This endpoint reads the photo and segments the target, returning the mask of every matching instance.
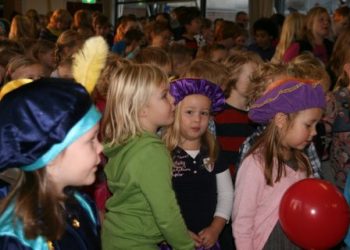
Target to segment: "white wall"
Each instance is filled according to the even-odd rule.
[[[23,13],[24,13],[29,9],[35,9],[37,10],[39,14],[46,14],[48,11],[58,9],[65,9],[66,7],[67,0],[29,0],[31,1],[26,0],[22,0],[22,5]]]

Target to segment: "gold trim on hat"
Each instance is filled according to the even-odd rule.
[[[265,102],[260,103],[256,103],[251,106],[251,109],[258,108],[259,108],[265,105],[274,101],[280,97],[280,95],[290,93],[297,90],[298,89],[304,85],[310,83],[298,83],[298,84],[289,88],[288,88],[278,91],[277,95],[274,97],[269,98],[264,101]],[[320,84],[317,82],[313,83],[310,85],[314,88],[315,88]]]

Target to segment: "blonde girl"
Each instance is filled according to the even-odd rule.
[[[308,160],[302,151],[311,141],[316,134],[316,125],[322,115],[322,110],[326,104],[322,86],[315,82],[304,81],[297,79],[284,78],[270,84],[260,98],[250,107],[249,116],[254,122],[267,125],[267,127],[255,143],[243,161],[238,171],[235,186],[235,194],[233,212],[233,233],[237,249],[298,249],[285,235],[278,221],[278,212],[279,204],[284,193],[292,184],[311,175],[312,171]]]
[[[304,39],[290,49],[287,54],[285,54],[286,59],[290,60],[300,54],[304,51],[310,51],[325,64],[328,63],[330,57],[332,52],[333,43],[326,38],[329,36],[330,28],[330,18],[327,9],[319,6],[318,7],[314,7],[307,12],[305,23],[305,35]]]
[[[301,41],[304,37],[305,31],[305,15],[295,12],[287,16],[283,24],[279,42],[278,42],[275,53],[270,62],[276,63],[283,62],[287,62],[291,59],[288,57],[288,50],[292,50],[293,46],[297,46],[297,41]]]
[[[330,26],[330,17],[328,12],[326,8],[320,7],[314,7],[307,13],[306,20],[306,37],[309,42],[312,46],[312,50],[313,54],[323,62],[327,63],[331,55],[332,51],[333,43],[328,40],[327,38],[329,35],[331,27]]]
[[[102,243],[103,249],[125,249],[146,250],[156,249],[157,244],[165,240],[176,249],[193,249],[193,243],[188,233],[179,210],[174,193],[171,186],[171,160],[165,146],[157,136],[156,132],[160,127],[170,125],[174,120],[174,107],[168,96],[168,87],[167,76],[158,68],[151,65],[126,65],[112,74],[107,96],[107,102],[102,124],[102,137],[106,143],[105,153],[109,160],[105,168],[109,190],[113,193],[107,201],[105,218],[102,231]]]
[[[181,77],[185,78],[189,78],[204,79],[214,83],[218,85],[222,89],[224,89],[226,85],[229,73],[225,66],[221,64],[213,62],[208,60],[200,59],[194,59],[188,68]],[[214,120],[212,116],[209,121],[208,128],[210,132],[214,135],[216,135],[216,130]]]
[[[195,241],[197,249],[220,249],[217,242],[220,234],[226,223],[229,219],[232,207],[233,189],[229,172],[225,163],[220,161],[218,155],[218,149],[214,135],[209,131],[208,126],[209,120],[212,113],[220,111],[224,103],[224,96],[222,91],[219,86],[204,79],[182,78],[171,82],[170,91],[175,100],[176,107],[174,124],[166,129],[163,138],[168,148],[171,152],[173,161],[172,178],[174,190],[188,229],[190,230],[192,239]]]

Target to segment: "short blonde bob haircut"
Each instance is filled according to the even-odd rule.
[[[126,143],[129,139],[139,135],[144,132],[139,118],[140,112],[145,105],[147,105],[150,98],[156,88],[169,85],[167,75],[158,67],[147,64],[130,64],[122,67],[111,74],[110,83],[106,98],[106,107],[102,121],[101,130],[102,139],[107,143],[111,145],[120,145]]]

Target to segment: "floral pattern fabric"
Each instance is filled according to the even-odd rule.
[[[339,132],[335,131],[335,123],[337,119],[341,118],[343,123],[344,128],[350,124],[349,110],[350,94],[350,90],[346,88],[342,88],[334,92],[327,95],[327,106],[323,120],[325,124],[327,133],[327,137],[325,141],[327,150],[322,158],[327,158],[327,154],[329,154],[329,167],[332,174],[330,182],[331,181],[336,184],[338,188],[343,189],[345,185],[347,174],[350,168],[350,131],[345,131]]]

